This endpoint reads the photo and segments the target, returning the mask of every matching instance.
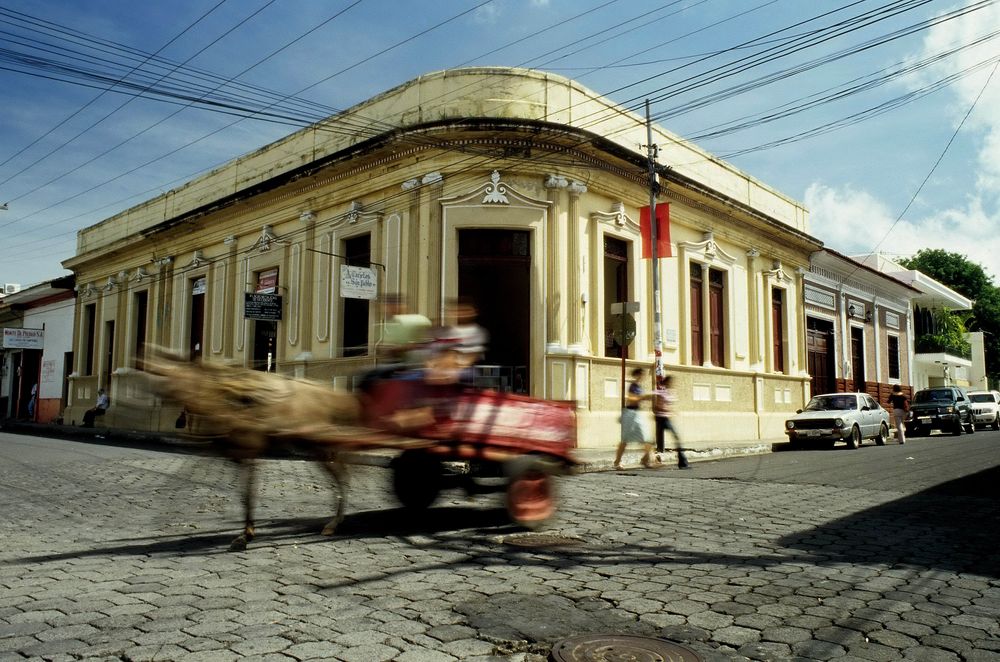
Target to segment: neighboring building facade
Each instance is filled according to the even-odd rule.
[[[922,292],[904,282],[830,249],[823,249],[812,256],[810,271],[805,280],[804,301],[806,320],[807,367],[811,380],[811,393],[850,392],[866,392],[882,404],[886,403],[894,385],[899,385],[908,396],[912,393],[913,376],[911,300]]]
[[[73,276],[66,276],[28,287],[7,295],[0,302],[0,327],[4,328],[0,360],[0,418],[9,417],[45,423],[58,420],[68,401],[68,369],[72,362],[71,356],[75,293]],[[29,406],[34,392],[36,399],[35,406]]]
[[[940,339],[940,330],[944,316],[971,310],[974,302],[919,271],[906,268],[882,254],[870,254],[856,259],[915,288],[919,292],[912,298],[913,351],[912,385],[916,389],[948,385],[981,388],[981,383],[973,378],[974,374],[985,375],[985,356],[981,349],[975,355],[969,347],[959,347],[942,343]]]
[[[352,386],[355,374],[372,366],[377,353],[381,295],[401,293],[414,310],[438,321],[449,298],[473,298],[492,341],[477,378],[485,385],[578,403],[581,446],[608,446],[617,443],[622,351],[629,367],[653,363],[651,262],[641,259],[640,209],[648,203],[644,120],[564,78],[527,70],[478,68],[428,74],[228,164],[192,182],[79,232],[77,254],[64,262],[79,282],[70,414],[78,420],[101,387],[110,388],[112,405],[105,421],[153,429],[170,427],[177,415],[144,392],[135,370],[151,343],[202,358]],[[672,257],[660,261],[663,358],[679,392],[678,419],[686,441],[781,437],[785,415],[801,406],[808,391],[801,298],[803,277],[820,243],[809,235],[803,207],[658,127],[661,194],[657,205],[669,205]],[[635,340],[623,350],[616,340],[610,303],[639,301]]]

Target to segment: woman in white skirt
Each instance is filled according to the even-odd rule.
[[[641,462],[644,467],[649,467],[653,443],[646,441],[640,418],[639,409],[640,404],[643,399],[651,399],[652,395],[644,392],[640,383],[645,371],[638,367],[631,370],[631,380],[627,388],[625,404],[621,417],[621,441],[618,447],[613,467],[618,470],[622,469],[621,462],[627,443],[641,443],[645,449]]]

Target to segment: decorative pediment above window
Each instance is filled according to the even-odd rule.
[[[288,242],[279,238],[275,235],[271,225],[263,225],[261,235],[250,249],[251,250],[255,249],[260,253],[268,252],[274,244],[286,245]]]
[[[467,193],[440,200],[443,206],[480,206],[487,208],[518,207],[523,208],[549,208],[552,203],[548,200],[532,198],[522,193],[510,184],[502,180],[499,171],[495,170],[490,175],[489,181],[483,183]]]
[[[118,282],[115,276],[109,276],[106,283],[102,289],[105,291],[110,291],[114,289],[114,288],[118,286]]]
[[[151,275],[144,269],[146,268],[139,266],[128,278],[128,282],[142,282],[144,279],[149,277]]]
[[[80,298],[87,298],[94,295],[97,292],[92,281],[82,285],[77,285],[77,293]]]
[[[331,226],[336,226],[346,222],[349,225],[356,225],[359,223],[366,223],[370,221],[377,221],[382,218],[382,212],[365,209],[365,207],[359,200],[354,200],[343,214],[335,217]]]
[[[772,264],[772,269],[766,272],[765,272],[774,282],[784,284],[790,282],[791,278],[783,268],[780,260],[774,260]]]
[[[737,257],[726,252],[714,239],[714,233],[710,231],[704,233],[702,242],[678,242],[678,249],[683,251],[684,255],[690,258],[694,258],[705,263],[718,263],[726,265],[732,265],[736,263]]]
[[[591,213],[591,218],[595,220],[599,223],[613,224],[618,227],[624,227],[628,226],[637,231],[639,228],[637,221],[628,216],[623,202],[614,202],[610,212],[603,212],[597,211]]]
[[[506,194],[507,188],[505,184],[501,182],[501,177],[498,171],[494,170],[491,175],[491,183],[486,186],[484,197],[482,201],[485,204],[510,204]]]
[[[195,250],[192,259],[188,264],[183,267],[184,269],[197,268],[207,265],[210,262],[204,256],[202,250]]]

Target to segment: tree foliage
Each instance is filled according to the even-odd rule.
[[[975,302],[971,317],[965,321],[969,331],[982,331],[984,335],[987,371],[991,383],[996,383],[1000,376],[1000,291],[993,279],[980,265],[971,261],[964,255],[939,249],[923,249],[910,258],[897,261],[907,268],[918,270]]]

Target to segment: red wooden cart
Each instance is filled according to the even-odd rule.
[[[404,507],[414,509],[428,508],[445,488],[461,487],[471,494],[505,490],[507,511],[515,523],[531,529],[542,527],[556,512],[556,495],[553,476],[565,472],[576,464],[570,452],[576,445],[576,426],[574,403],[540,400],[520,395],[449,385],[428,384],[417,376],[369,380],[362,389],[362,407],[366,425],[382,431],[417,439],[424,443],[410,444],[392,463],[394,492]]]

